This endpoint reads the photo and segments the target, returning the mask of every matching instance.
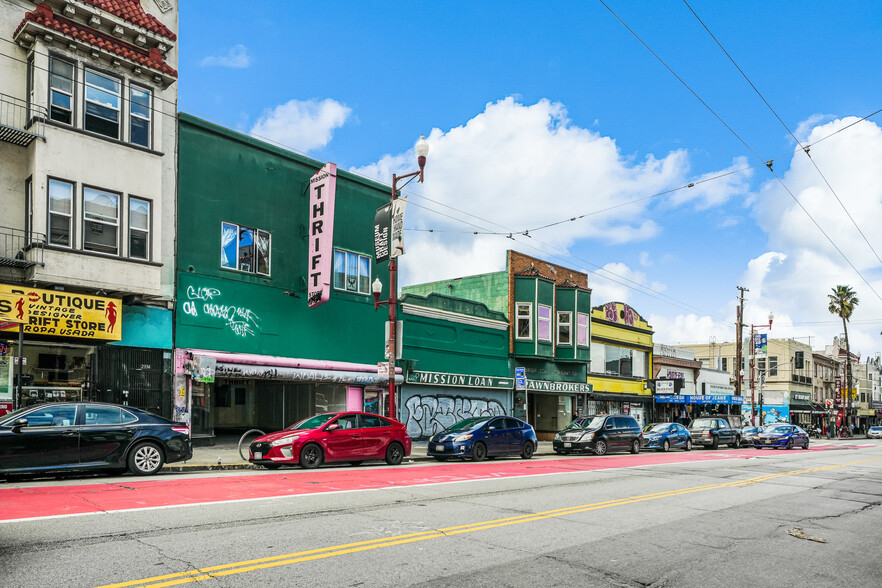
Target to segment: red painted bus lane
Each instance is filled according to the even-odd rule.
[[[756,457],[758,452],[749,449],[720,452],[659,453],[559,459],[452,463],[440,465],[422,465],[352,469],[338,467],[315,470],[294,469],[271,474],[240,476],[209,476],[185,479],[168,476],[147,480],[132,478],[123,481],[81,485],[62,485],[0,488],[0,522],[43,517],[72,516],[107,512],[263,499],[336,492],[369,490],[528,476],[571,473],[631,467]]]

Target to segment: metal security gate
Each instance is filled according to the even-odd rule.
[[[96,371],[94,379],[94,400],[132,406],[146,410],[167,418],[171,418],[172,408],[171,382],[172,378],[171,351],[166,350],[106,345],[97,349]]]

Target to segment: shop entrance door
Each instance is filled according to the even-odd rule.
[[[365,389],[364,394],[364,412],[386,416],[388,416],[388,391],[381,389]]]

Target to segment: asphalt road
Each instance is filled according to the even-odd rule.
[[[851,444],[817,442],[813,451],[732,451],[555,458],[453,464],[324,468],[317,472],[291,470],[280,473],[230,472],[160,476],[146,481],[132,477],[18,482],[0,487],[0,504],[30,499],[34,502],[28,516],[0,523],[0,582],[5,586],[448,586],[882,586],[882,507],[882,444],[858,440]],[[47,507],[66,494],[70,504],[91,501],[98,512],[61,516]],[[209,504],[194,504],[193,491],[212,496]]]

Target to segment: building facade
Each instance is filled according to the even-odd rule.
[[[648,386],[653,367],[653,332],[651,326],[631,307],[621,302],[611,302],[591,308],[591,354],[587,380],[591,390],[587,398],[584,414],[631,414],[642,425],[652,420],[653,400],[652,393]]]
[[[703,366],[701,361],[696,360],[694,351],[656,343],[653,348],[653,378],[650,384],[654,402],[652,419],[656,422],[678,422],[686,425],[690,420],[703,416],[718,415],[737,416],[740,423],[742,398],[734,395],[734,386],[730,385],[728,372]]]
[[[18,346],[16,325],[2,330],[7,359],[0,358],[0,403],[83,398],[128,403],[170,415],[171,309],[174,297],[175,172],[178,14],[175,2],[150,3],[133,0],[28,1],[5,0],[0,7],[0,97],[0,294],[27,294],[29,312],[18,317],[23,324],[21,374],[9,366]]]
[[[191,422],[194,442],[211,443],[215,435],[248,429],[277,430],[318,412],[355,409],[387,413],[388,376],[378,376],[378,362],[383,362],[385,312],[375,312],[370,286],[378,271],[373,255],[372,225],[376,209],[389,201],[388,187],[190,116],[180,115],[180,172],[175,359],[175,419]]]
[[[586,274],[511,250],[507,254],[505,271],[414,285],[403,288],[404,293],[426,296],[433,293],[445,294],[484,303],[490,310],[505,313],[509,326],[508,354],[511,358],[515,379],[522,382],[522,386],[516,385],[510,414],[527,421],[534,427],[540,439],[550,440],[555,433],[571,422],[574,416],[586,402],[591,386],[586,382],[591,340],[590,297]]]

